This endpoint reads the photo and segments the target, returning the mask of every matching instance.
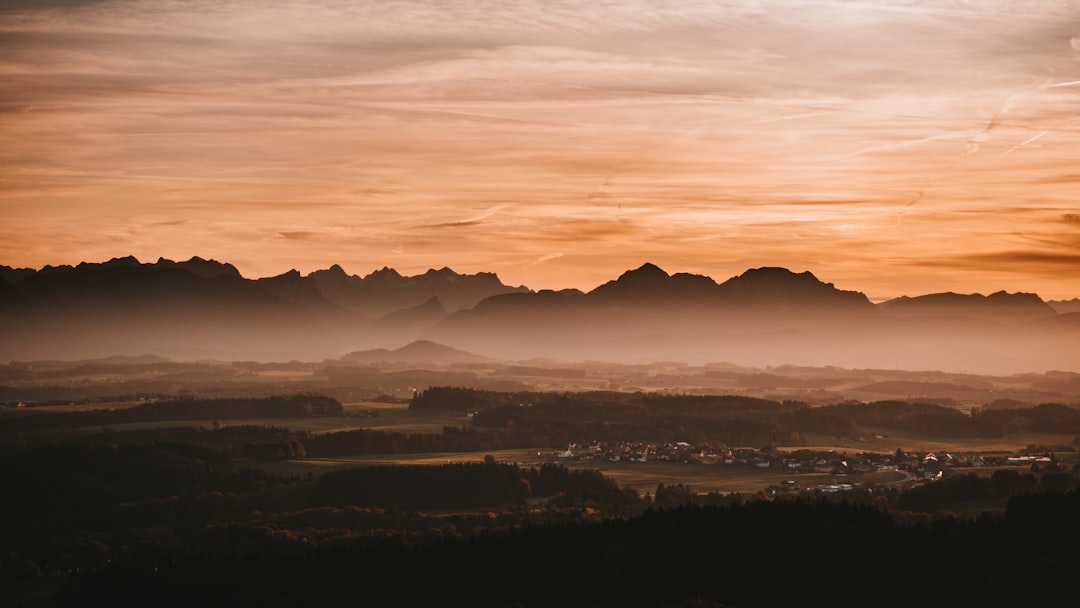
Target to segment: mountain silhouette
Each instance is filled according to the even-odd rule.
[[[245,279],[232,264],[195,257],[181,263],[163,258],[154,263],[142,263],[131,255],[97,263],[45,267],[38,271],[5,267],[0,274],[0,327],[7,339],[0,346],[0,357],[12,359],[97,357],[118,354],[153,352],[178,358],[294,359],[335,357],[352,348],[415,340],[447,314],[444,303],[450,301],[456,309],[472,306],[491,295],[528,292],[528,288],[504,286],[494,273],[462,275],[446,267],[408,278],[387,267],[364,278],[349,275],[338,265],[303,276],[296,270],[257,280]]]
[[[670,275],[654,264],[646,263],[636,269],[625,272],[616,279],[601,285],[587,294],[590,299],[596,301],[619,302],[630,304],[640,304],[648,302],[665,303],[689,299],[696,300],[706,300],[717,295],[717,284],[709,277],[684,273]]]
[[[1068,339],[1080,340],[1076,330],[1062,321],[1062,332],[1013,330],[978,315],[948,318],[891,315],[886,307],[875,306],[863,293],[840,289],[810,273],[770,267],[752,269],[718,284],[710,278],[691,274],[669,274],[653,264],[644,264],[583,295],[563,295],[553,292],[503,295],[487,299],[474,308],[449,315],[427,334],[430,339],[507,359],[542,357],[566,360],[605,360],[635,363],[662,360],[701,362],[725,361],[760,366],[785,362],[808,365],[838,365],[855,368],[867,367],[1001,371],[1080,368],[1080,351],[1067,345]],[[1041,301],[1025,296],[1007,299],[1038,310]],[[995,295],[994,304],[1007,300]]]
[[[213,278],[221,276],[241,277],[239,271],[231,264],[218,262],[212,259],[208,260],[195,256],[186,261],[176,262],[163,258],[159,258],[155,265],[160,268],[177,268],[188,271],[192,274],[205,278]]]
[[[130,256],[102,262],[28,270],[0,267],[0,360],[73,359],[152,353],[173,359],[320,360],[357,352],[352,361],[377,356],[405,362],[420,350],[428,361],[445,361],[429,344],[520,361],[537,358],[567,361],[592,360],[637,363],[657,361],[726,362],[757,366],[783,364],[1020,372],[1080,368],[1080,314],[1061,314],[1033,294],[1000,292],[989,295],[944,293],[900,298],[875,306],[860,292],[842,290],[810,273],[772,267],[750,269],[719,284],[708,276],[685,273],[670,274],[651,262],[636,267],[586,293],[574,289],[534,291],[505,285],[492,272],[463,275],[445,267],[409,277],[385,267],[361,278],[336,265],[304,275],[295,270],[258,280],[243,278],[232,264],[196,258],[181,262],[162,259],[147,265]],[[410,343],[404,352],[387,349]]]
[[[820,326],[856,316],[877,317],[877,310],[862,293],[841,291],[807,273],[798,274],[782,269],[757,269],[718,285],[709,277],[685,273],[670,274],[649,262],[581,296],[552,292],[504,295],[487,299],[472,309],[450,315],[427,334],[431,339],[508,358],[558,357],[571,352],[586,358],[622,360],[633,354],[637,361],[702,357],[710,351],[723,361],[735,348],[731,335],[740,335],[739,341],[754,340],[757,345],[782,345],[784,338],[810,329],[824,331]]]
[[[819,280],[810,272],[795,273],[785,268],[759,268],[749,270],[720,284],[707,276],[684,273],[669,274],[653,264],[647,263],[638,268],[624,273],[617,279],[601,285],[587,295],[593,301],[616,302],[631,304],[660,303],[682,307],[693,304],[701,304],[728,309],[752,309],[759,312],[785,310],[830,309],[848,314],[855,312],[872,313],[874,306],[864,294],[852,291],[843,291]]]
[[[1074,298],[1070,300],[1052,300],[1047,303],[1059,314],[1076,312],[1080,312],[1080,298]]]
[[[20,280],[0,303],[0,328],[8,338],[0,348],[0,355],[10,358],[79,358],[148,353],[191,358],[218,356],[264,359],[325,356],[339,350],[336,336],[305,307],[274,296],[258,284],[228,272],[206,277],[206,264],[143,264],[128,256],[97,264],[47,268]]]
[[[420,305],[392,312],[374,321],[369,328],[363,342],[371,344],[381,344],[417,340],[449,314],[443,306],[438,297],[433,297]]]
[[[35,274],[35,270],[28,268],[16,268],[0,265],[0,280],[10,285],[13,285],[28,276]]]
[[[722,283],[719,288],[727,302],[742,306],[764,307],[775,307],[787,309],[814,308],[828,308],[848,314],[855,312],[870,313],[874,307],[868,298],[860,292],[839,290],[831,283],[822,282],[810,272],[795,273],[785,268],[763,267],[749,270]]]
[[[414,276],[404,276],[393,269],[385,267],[364,277],[349,275],[339,266],[335,265],[328,269],[311,273],[307,278],[315,284],[322,295],[330,301],[342,307],[376,318],[398,310],[419,306],[433,298],[438,298],[443,306],[453,311],[471,308],[484,299],[496,295],[507,293],[529,292],[525,286],[512,287],[504,285],[494,273],[459,274],[448,268],[430,270],[423,274]]]
[[[1054,316],[1058,313],[1051,305],[1041,300],[1037,295],[1029,293],[1010,293],[1000,291],[987,296],[980,294],[959,294],[951,292],[930,294],[916,297],[901,297],[881,303],[878,307],[892,316],[915,317],[960,317],[982,319],[1008,323],[1015,323]]]

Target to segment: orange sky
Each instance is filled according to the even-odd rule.
[[[445,265],[461,272],[496,271],[506,283],[588,289],[644,262],[723,279],[755,266],[782,265],[878,297],[945,291],[1034,291],[1046,298],[1080,297],[1080,0],[858,1],[450,1],[44,1],[15,0],[0,8],[0,264],[36,267],[132,254],[145,261],[198,255],[233,262],[248,277],[340,265],[361,276],[387,264],[409,275]]]

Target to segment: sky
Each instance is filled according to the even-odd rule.
[[[591,288],[647,261],[673,272],[697,272],[721,280],[758,266],[784,266],[877,298],[938,292],[1030,291],[1049,299],[1080,297],[1080,0],[768,0],[518,0],[444,0],[242,0],[0,1],[0,264],[33,268],[134,255],[144,261],[201,257],[231,262],[248,278],[335,265],[360,276],[387,265],[409,275],[448,265],[459,272],[496,271],[504,282],[539,288]]]

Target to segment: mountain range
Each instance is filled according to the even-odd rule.
[[[494,273],[460,274],[445,268],[407,277],[387,267],[364,276],[350,275],[337,265],[304,275],[294,270],[274,277],[247,279],[231,264],[196,257],[180,262],[164,259],[148,264],[129,256],[104,262],[33,269],[0,268],[0,360],[68,359],[149,353],[184,359],[320,360],[354,352],[353,362],[393,355],[393,350],[421,339],[510,361],[542,357],[564,360],[728,362],[757,365],[784,363],[1009,372],[1080,368],[1080,314],[1070,302],[1044,302],[1036,294],[998,292],[990,295],[943,293],[899,298],[875,305],[861,292],[841,290],[809,273],[777,268],[755,268],[719,283],[705,275],[670,273],[646,263],[588,292],[541,290],[505,285]]]

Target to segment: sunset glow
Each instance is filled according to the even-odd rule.
[[[1080,1],[660,1],[276,1],[62,1],[5,3],[0,17],[0,265],[39,267],[133,255],[145,261],[196,256],[232,262],[249,278],[339,265],[357,275],[388,265],[408,275],[447,265],[460,272],[494,271],[506,282],[539,288],[590,288],[648,260],[672,272],[699,272],[721,280],[754,266],[786,266],[877,298],[945,291],[1033,291],[1048,299],[1080,297]]]

